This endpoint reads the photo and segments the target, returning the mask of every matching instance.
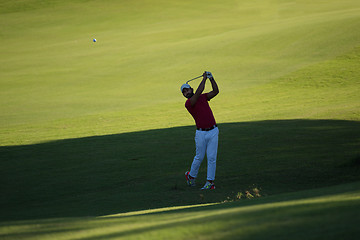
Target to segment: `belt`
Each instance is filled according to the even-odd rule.
[[[197,130],[204,131],[209,131],[215,128],[216,127],[218,126],[216,124],[211,127],[209,128],[197,128]]]

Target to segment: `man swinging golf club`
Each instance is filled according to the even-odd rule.
[[[219,89],[215,80],[210,72],[204,72],[202,76],[203,78],[195,93],[191,87],[188,82],[195,79],[190,80],[181,86],[181,93],[187,98],[185,106],[194,119],[196,124],[197,129],[195,134],[196,154],[193,160],[190,171],[185,172],[186,181],[189,186],[195,186],[195,181],[197,177],[200,166],[206,154],[207,156],[207,180],[202,190],[216,189],[214,184],[216,168],[216,164],[218,144],[218,137],[219,131],[217,127],[216,122],[208,102],[219,93]],[[212,87],[212,91],[203,94],[205,87],[206,79],[210,80]]]

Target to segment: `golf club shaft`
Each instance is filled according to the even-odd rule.
[[[201,77],[203,77],[203,75],[201,75],[199,76],[194,78],[187,81],[186,84],[189,82]]]

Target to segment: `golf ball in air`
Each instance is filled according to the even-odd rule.
[[[97,41],[94,37],[93,42],[97,42]]]

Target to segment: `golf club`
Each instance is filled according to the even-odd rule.
[[[192,81],[198,78],[203,77],[203,75],[201,75],[199,76],[194,78],[187,81],[186,84],[188,84],[188,82]]]

